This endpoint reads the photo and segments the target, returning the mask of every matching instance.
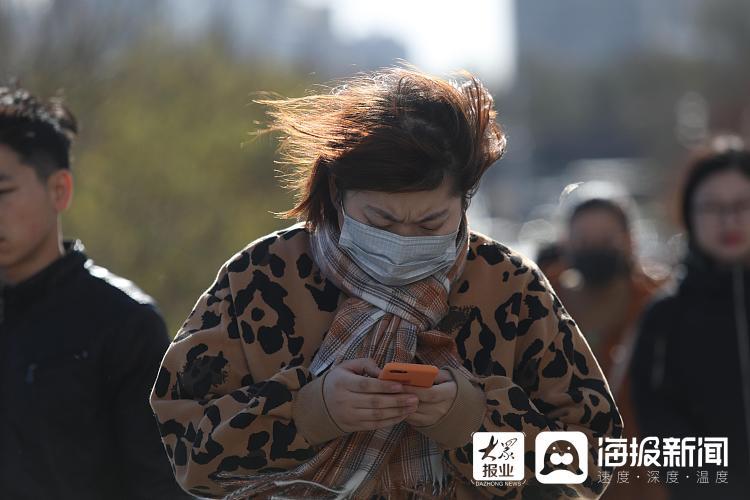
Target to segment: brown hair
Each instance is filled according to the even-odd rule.
[[[313,94],[298,98],[261,99],[254,102],[268,106],[269,127],[261,132],[276,131],[281,132],[279,149],[283,162],[292,168],[284,177],[285,185],[296,193],[296,205],[279,216],[304,218],[312,228],[327,220],[337,220],[336,209],[331,201],[329,181],[340,191],[359,190],[398,192],[436,189],[446,176],[453,181],[455,192],[463,197],[465,207],[477,188],[482,175],[505,152],[506,136],[497,122],[492,97],[480,81],[468,72],[462,72],[463,82],[447,81],[420,72],[410,67],[392,67],[369,73],[361,73],[342,81],[325,94]]]

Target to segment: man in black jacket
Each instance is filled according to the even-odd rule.
[[[0,499],[162,499],[191,498],[176,484],[147,399],[169,339],[164,323],[151,298],[129,282],[96,265],[85,255],[80,241],[63,241],[59,215],[70,205],[73,184],[69,152],[76,130],[75,118],[57,101],[42,102],[20,88],[0,88]]]

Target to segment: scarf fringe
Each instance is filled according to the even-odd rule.
[[[300,479],[283,480],[268,478],[260,478],[251,485],[247,485],[248,477],[227,479],[222,483],[230,488],[234,483],[242,483],[242,487],[224,497],[225,500],[243,500],[264,493],[268,493],[267,499],[272,500],[336,500],[383,498],[389,499],[394,498],[414,500],[442,500],[455,498],[456,492],[456,484],[451,475],[444,476],[443,481],[420,481],[413,485],[408,486],[401,482],[387,484],[385,477],[381,475],[373,491],[364,496],[353,496],[366,476],[365,471],[360,471],[351,477],[345,485],[337,489],[312,481]]]
[[[456,484],[449,475],[445,482],[429,482],[421,481],[414,485],[408,486],[401,482],[388,485],[381,479],[375,492],[371,494],[368,498],[384,498],[388,499],[395,498],[413,500],[441,500],[454,499],[456,494]]]
[[[257,495],[272,489],[268,498],[278,500],[294,500],[302,498],[309,500],[347,500],[358,489],[366,477],[366,471],[358,471],[350,477],[348,481],[341,488],[334,488],[314,481],[302,479],[280,479],[278,475],[270,475],[273,477],[244,477],[236,476],[232,477],[224,476],[221,484],[228,489],[234,486],[241,486],[223,498],[227,500],[245,499],[252,495]],[[325,491],[322,496],[312,496],[317,489],[320,495],[320,489]],[[285,473],[283,477],[289,477]]]

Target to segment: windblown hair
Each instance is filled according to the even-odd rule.
[[[465,208],[477,188],[482,175],[506,150],[506,137],[496,119],[493,99],[483,84],[468,72],[460,72],[461,81],[447,81],[406,67],[392,67],[369,73],[362,73],[342,81],[327,93],[294,98],[261,99],[256,102],[267,106],[270,124],[263,132],[275,131],[281,133],[279,150],[283,163],[292,168],[284,175],[285,185],[297,195],[295,207],[279,215],[306,220],[312,228],[325,221],[337,220],[335,207],[331,199],[332,184],[342,193],[348,190],[367,190],[389,192],[408,192],[436,189],[447,177],[452,183],[455,194],[462,196]]]

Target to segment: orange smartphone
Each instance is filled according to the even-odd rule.
[[[381,380],[394,381],[409,385],[421,387],[432,387],[439,370],[437,366],[409,363],[388,362],[383,368],[378,378]]]

